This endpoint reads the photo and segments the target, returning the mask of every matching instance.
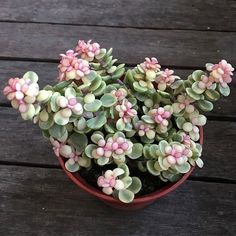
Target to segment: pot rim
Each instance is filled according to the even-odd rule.
[[[183,175],[181,179],[174,183],[171,183],[164,187],[154,192],[147,194],[143,196],[135,197],[133,201],[132,202],[127,204],[122,202],[117,199],[116,199],[109,195],[107,195],[90,185],[80,176],[78,172],[74,173],[72,173],[66,170],[63,158],[59,155],[58,159],[61,166],[64,171],[67,175],[75,184],[88,193],[106,202],[108,202],[112,204],[121,204],[130,205],[148,202],[153,201],[164,196],[165,195],[171,192],[177,188],[190,176],[193,171],[195,167],[196,166],[191,167],[190,171]],[[200,133],[200,137],[199,142],[202,146],[203,142],[203,128],[199,126]]]

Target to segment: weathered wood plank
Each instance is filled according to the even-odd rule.
[[[32,70],[36,72],[40,77],[39,82],[41,88],[47,84],[52,84],[56,83],[56,79],[58,74],[57,65],[56,63],[33,62],[21,61],[6,61],[2,60],[4,61],[0,61],[0,73],[1,77],[0,90],[0,104],[9,104],[9,101],[7,101],[1,92],[6,85],[7,81],[10,77],[19,77],[23,75],[27,71]],[[215,107],[213,111],[208,115],[221,116],[225,116],[236,117],[236,80],[234,79],[231,85],[231,92],[230,96],[225,98],[221,98],[220,102],[215,103]],[[183,70],[177,69],[174,72],[182,78],[186,78],[190,74],[191,74],[193,70],[187,69]]]
[[[75,0],[69,1],[57,0],[40,2],[36,0],[26,0],[22,1],[17,0],[13,1],[1,1],[0,21],[18,21],[41,22],[96,25],[111,26],[132,27],[149,28],[188,29],[234,31],[236,30],[236,22],[233,20],[236,16],[236,6],[233,0],[224,1],[216,0],[195,0],[191,1],[185,0],[174,0],[170,1],[152,0],[147,2],[144,0],[129,1],[106,0],[93,1],[89,0]]]
[[[1,218],[0,231],[0,235],[36,235],[40,236],[47,235],[68,235],[66,236],[74,235],[120,235],[177,235],[181,236],[194,235],[236,235],[236,222],[233,220],[236,216],[235,206],[236,206],[235,185],[187,181],[179,189],[145,209],[133,212],[124,212],[109,208],[99,201],[85,193],[69,181],[65,175],[61,170],[38,168],[30,168],[10,166],[0,166],[0,187],[1,191],[0,200],[0,220]]]
[[[0,57],[17,58],[26,58],[52,60],[58,59],[58,55],[68,49],[74,47],[78,39],[93,39],[100,42],[103,47],[114,47],[114,56],[118,58],[120,62],[131,64],[141,63],[146,56],[156,56],[162,65],[167,65],[193,67],[200,67],[204,66],[206,62],[218,62],[222,57],[234,64],[236,64],[236,32],[205,32],[199,31],[171,30],[158,30],[123,28],[115,28],[59,25],[41,24],[9,23],[0,23],[0,47],[1,45]]]
[[[1,125],[0,130],[0,136],[1,144],[0,148],[1,158],[0,160],[5,161],[27,163],[39,164],[58,165],[57,161],[52,151],[51,144],[43,138],[39,129],[36,125],[34,125],[29,122],[22,121],[17,111],[10,108],[1,108],[0,113],[0,121]],[[208,121],[208,123],[204,129],[204,143],[203,152],[204,150],[203,158],[205,165],[203,169],[196,168],[193,174],[193,176],[224,178],[234,180],[236,180],[236,174],[235,169],[236,161],[235,157],[236,149],[235,143],[236,131],[236,122],[230,122]]]

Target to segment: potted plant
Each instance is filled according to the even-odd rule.
[[[31,120],[39,125],[45,137],[50,139],[55,153],[62,167],[70,178],[79,186],[96,197],[113,206],[130,209],[140,208],[150,203],[178,187],[190,174],[196,165],[201,168],[204,164],[201,158],[203,137],[202,128],[208,119],[199,111],[205,112],[213,110],[213,102],[218,100],[221,95],[228,96],[230,92],[229,85],[233,70],[232,66],[223,60],[217,64],[206,64],[206,71],[196,70],[184,80],[175,75],[173,70],[168,69],[162,70],[156,58],[145,58],[144,62],[131,69],[126,70],[124,64],[116,64],[117,60],[113,58],[111,49],[100,48],[99,43],[85,42],[80,40],[74,50],[69,50],[60,57],[58,83],[54,86],[47,86],[40,90],[37,82],[39,77],[33,72],[28,72],[21,78],[11,78],[4,90],[4,94],[14,108],[18,109],[24,120]]]

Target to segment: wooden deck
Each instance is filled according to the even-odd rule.
[[[38,127],[22,120],[17,112],[11,108],[8,101],[0,93],[0,236],[20,236],[31,235],[48,236],[131,235],[168,235],[201,236],[210,235],[219,236],[236,235],[236,83],[236,76],[231,87],[231,96],[217,103],[213,112],[208,116],[209,120],[204,129],[204,158],[205,166],[202,170],[196,170],[189,179],[176,191],[143,210],[134,212],[125,212],[112,209],[80,190],[68,179],[60,168],[47,140],[44,140]],[[76,44],[78,39],[92,39],[99,42],[103,47],[114,47],[114,55],[129,66],[141,62],[145,56],[156,56],[164,67],[171,67],[181,76],[185,76],[197,68],[203,68],[206,62],[215,63],[224,58],[236,68],[236,2],[232,0],[174,0],[170,1],[152,0],[104,0],[100,1],[82,0],[54,0],[50,1],[36,0],[0,0],[0,91],[4,87],[8,78],[12,76],[21,76],[26,70],[33,70],[39,74],[41,86],[56,83],[58,55]]]

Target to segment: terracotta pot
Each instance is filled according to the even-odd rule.
[[[143,208],[148,205],[149,205],[158,199],[166,195],[171,192],[177,188],[190,176],[193,171],[195,167],[191,167],[190,171],[188,173],[184,174],[182,178],[178,181],[174,183],[170,183],[170,184],[150,194],[145,195],[140,197],[136,197],[133,201],[133,202],[127,204],[125,203],[120,202],[119,200],[115,199],[111,196],[106,195],[101,191],[100,191],[87,183],[79,174],[80,173],[73,173],[69,172],[65,169],[64,160],[61,156],[58,159],[61,165],[61,166],[69,178],[77,185],[82,189],[105,203],[113,207],[121,209],[129,210],[133,210]],[[203,129],[204,128],[200,127],[200,144],[203,144]]]

